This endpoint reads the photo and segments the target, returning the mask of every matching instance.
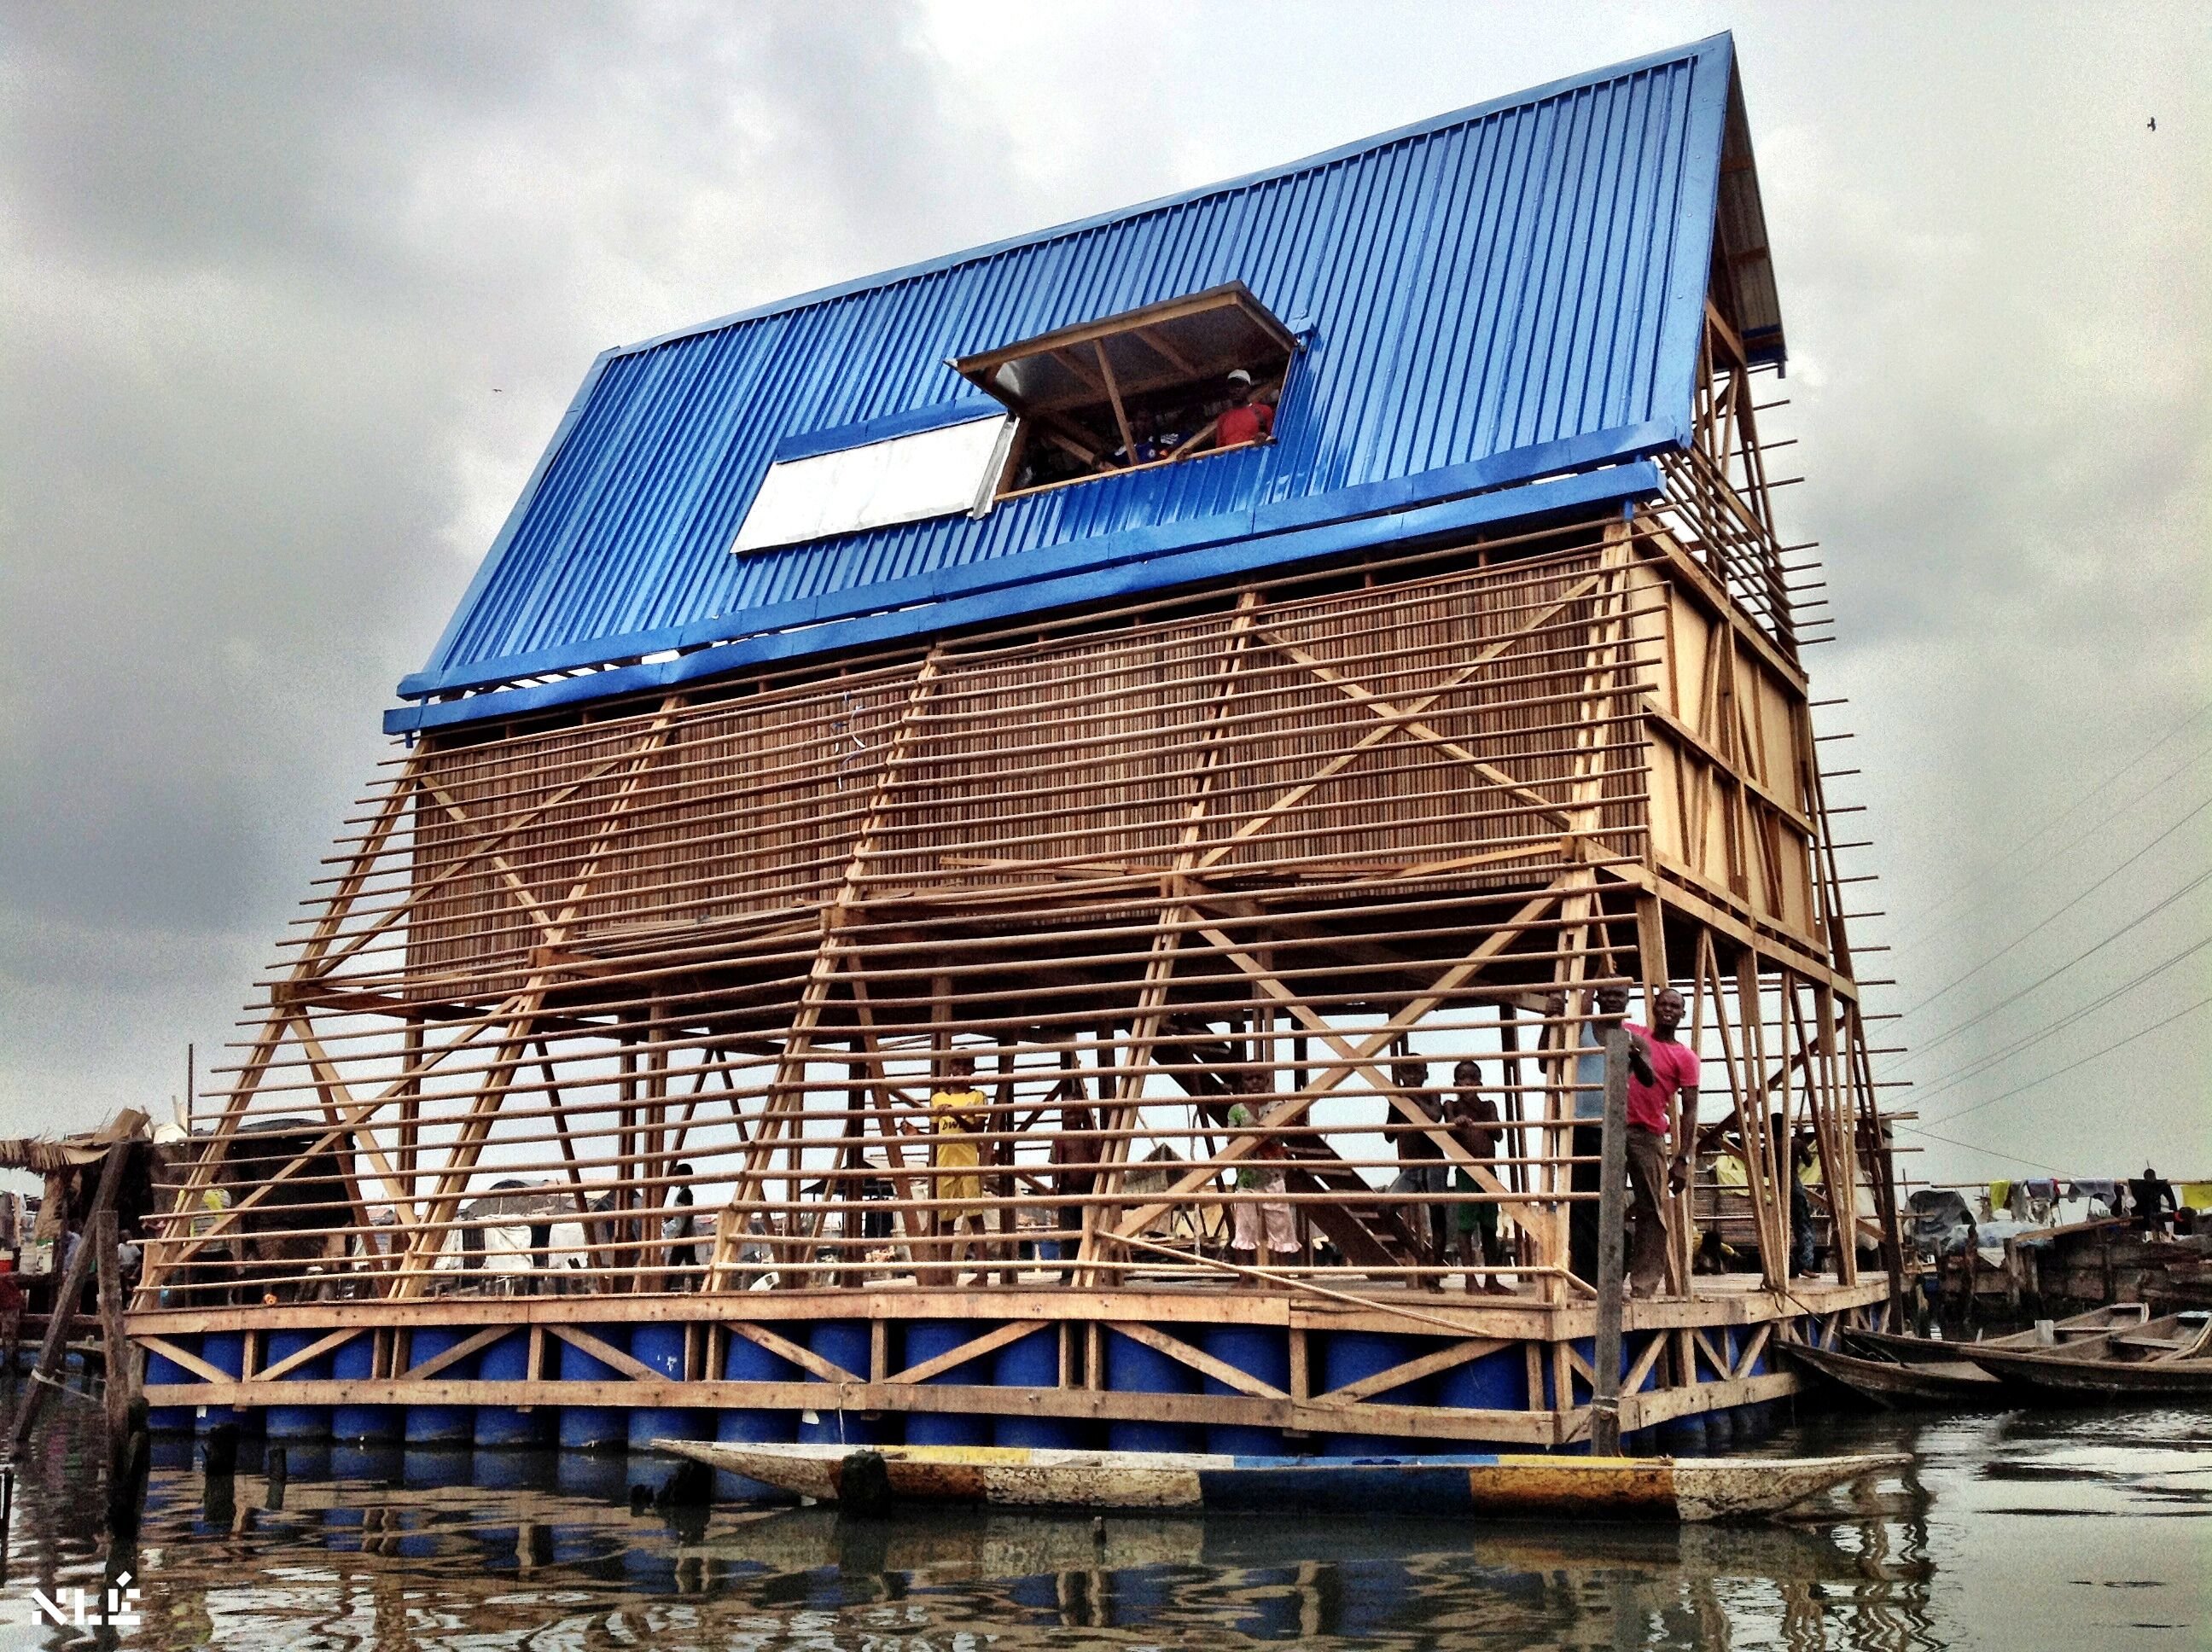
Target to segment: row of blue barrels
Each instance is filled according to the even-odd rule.
[[[583,1406],[517,1408],[483,1405],[269,1406],[264,1422],[269,1438],[477,1447],[558,1447],[574,1452],[646,1446],[657,1438],[1050,1447],[1271,1455],[1285,1450],[1280,1430],[1261,1426],[1125,1418],[1103,1424],[1018,1412],[1001,1415],[924,1409],[869,1415],[839,1406],[835,1386],[823,1383],[825,1405],[810,1409],[635,1408]],[[1527,1360],[1520,1345],[1514,1345],[1370,1397],[1383,1404],[1515,1412],[1530,1408]],[[1114,1393],[1237,1394],[1236,1386],[1110,1327],[1103,1335],[1103,1387]],[[1060,1376],[1059,1330],[1047,1325],[926,1379],[927,1385],[1056,1388]],[[1325,1392],[1370,1379],[1439,1345],[1433,1339],[1349,1330],[1317,1335],[1319,1389]],[[1225,1325],[1193,1327],[1188,1339],[1201,1354],[1279,1391],[1290,1386],[1289,1339],[1281,1327]],[[520,1328],[439,1373],[450,1380],[521,1381],[526,1373],[528,1331]],[[805,1345],[838,1369],[867,1371],[872,1328],[866,1321],[822,1321],[805,1329]],[[758,1343],[732,1334],[720,1373],[728,1381],[819,1380]],[[647,1324],[629,1328],[626,1351],[648,1368],[680,1380],[685,1371],[685,1330],[681,1325]],[[918,1321],[904,1327],[903,1365],[919,1364],[953,1351],[986,1327],[968,1321]],[[362,1379],[371,1375],[372,1341],[365,1335],[291,1368],[296,1380]],[[1453,1449],[1448,1443],[1382,1435],[1334,1434],[1317,1442],[1324,1455]],[[623,1375],[582,1348],[556,1339],[550,1345],[561,1382],[620,1382]],[[1663,1425],[1642,1443],[1682,1450],[1707,1447],[1730,1425],[1691,1417]],[[421,1327],[412,1333],[412,1364],[436,1358],[473,1333],[462,1327]],[[199,1358],[222,1370],[241,1369],[243,1334],[211,1332],[200,1339]],[[203,1429],[233,1418],[228,1407],[164,1408],[154,1417],[156,1429]],[[269,1336],[268,1364],[301,1353],[320,1333],[285,1330]],[[157,1351],[149,1359],[149,1382],[190,1382],[192,1376]],[[1735,1359],[1741,1332],[1721,1327],[1710,1334]],[[1577,1376],[1568,1404],[1585,1403],[1588,1389]],[[1624,1351],[1624,1373],[1639,1351],[1633,1341]],[[1543,1405],[1559,1405],[1547,1376]]]

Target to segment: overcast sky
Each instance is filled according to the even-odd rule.
[[[1945,1177],[2140,1168],[2212,1177],[2212,944],[2211,761],[2212,283],[2212,9],[2145,9],[1131,5],[5,6],[0,27],[0,1135],[88,1127],[125,1102],[166,1114],[192,1039],[207,1063],[382,747],[378,715],[430,646],[597,350],[800,289],[1237,173],[1475,100],[1734,27],[1790,345],[1787,534],[1822,542],[1839,640],[1809,653],[1824,731],[1838,802],[1868,890],[1873,1008],[1888,1011],[1932,1139],[1914,1172]]]

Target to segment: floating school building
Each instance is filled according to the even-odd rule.
[[[585,1447],[674,1436],[1277,1450],[1573,1443],[1589,1430],[1594,1296],[1572,1238],[1596,1180],[1576,1131],[1577,1052],[1598,985],[1680,990],[1704,1062],[1698,1183],[1675,1201],[1665,1290],[1627,1309],[1622,1427],[1683,1429],[1791,1391],[1772,1343],[1887,1320],[1898,1280],[1893,1197],[1801,659],[1800,568],[1776,531],[1756,400],[1786,355],[1744,101],[1725,35],[1413,125],[1274,170],[744,312],[600,357],[442,637],[385,720],[397,744],[270,978],[212,1133],[178,1174],[131,1320],[167,1418],[264,1410],[275,1432]],[[1780,1128],[1811,1145],[1822,1271],[1795,1281]],[[1449,1128],[1437,1103],[1466,1089],[1497,1111],[1495,1134]]]

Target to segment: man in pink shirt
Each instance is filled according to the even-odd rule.
[[[1625,1023],[1631,1038],[1631,1072],[1627,1089],[1627,1163],[1631,1187],[1630,1230],[1627,1270],[1632,1294],[1641,1298],[1656,1295],[1666,1273],[1666,1190],[1687,1185],[1687,1153],[1669,1159],[1668,1139],[1686,1142],[1693,1136],[1699,1072],[1698,1057],[1675,1037],[1686,1010],[1682,996],[1669,987],[1653,995],[1649,1003],[1650,1026]],[[1686,1126],[1674,1128],[1675,1109],[1680,1104]]]

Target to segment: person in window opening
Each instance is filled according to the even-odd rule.
[[[1455,1088],[1448,1104],[1447,1122],[1455,1139],[1473,1160],[1486,1166],[1493,1166],[1503,1127],[1496,1102],[1481,1090],[1480,1065],[1470,1060],[1457,1062],[1452,1073]],[[1478,1289],[1478,1266],[1491,1271],[1505,1264],[1504,1248],[1500,1236],[1498,1205],[1492,1199],[1468,1198],[1455,1206],[1454,1241],[1461,1265],[1465,1270],[1465,1288],[1470,1294]],[[1472,1195],[1480,1191],[1470,1170],[1455,1164],[1451,1179],[1455,1191]],[[1480,1288],[1486,1292],[1510,1294],[1495,1272],[1485,1271],[1480,1274]]]
[[[1649,999],[1650,1027],[1629,1022],[1631,1071],[1627,1088],[1627,1159],[1631,1194],[1628,1294],[1640,1298],[1656,1296],[1664,1281],[1667,1243],[1666,1195],[1687,1185],[1699,1076],[1698,1057],[1675,1037],[1686,1008],[1681,994],[1668,987]],[[1669,1136],[1682,1147],[1670,1157]],[[1678,1107],[1684,1124],[1674,1127]]]
[[[1441,1145],[1417,1122],[1394,1104],[1388,1115],[1401,1168],[1388,1190],[1393,1194],[1434,1195],[1444,1193],[1449,1188],[1448,1169]],[[1428,1065],[1418,1060],[1401,1060],[1391,1067],[1391,1076],[1398,1092],[1411,1102],[1420,1118],[1433,1123],[1440,1120],[1428,1088]],[[1443,1202],[1422,1205],[1414,1219],[1417,1232],[1425,1230],[1427,1242],[1417,1260],[1423,1265],[1441,1265],[1447,1250],[1447,1208]],[[1420,1282],[1425,1288],[1434,1288],[1437,1281],[1425,1277]]]
[[[1227,448],[1270,440],[1275,410],[1267,403],[1255,399],[1253,377],[1248,370],[1239,367],[1226,375],[1231,405],[1220,415],[1216,426],[1215,444],[1218,448]]]
[[[1282,1143],[1272,1135],[1261,1136],[1236,1170],[1237,1187],[1245,1196],[1232,1206],[1231,1260],[1247,1267],[1258,1262],[1263,1228],[1270,1260],[1297,1254],[1301,1249],[1290,1204],[1285,1200],[1252,1200],[1251,1195],[1286,1192],[1285,1173],[1276,1162],[1286,1157]],[[1253,1132],[1267,1088],[1266,1075],[1248,1072],[1237,1073],[1232,1081],[1240,1097],[1228,1109],[1227,1121],[1232,1131]]]
[[[978,1147],[971,1134],[982,1127],[986,1097],[972,1083],[975,1065],[972,1057],[956,1054],[946,1058],[945,1084],[930,1096],[933,1163],[939,1172],[933,1195],[939,1202],[937,1227],[939,1236],[950,1238],[945,1260],[956,1267],[969,1255],[968,1231],[976,1235],[978,1254],[987,1227],[980,1202],[981,1196]],[[966,1206],[946,1206],[958,1200],[978,1201]]]

